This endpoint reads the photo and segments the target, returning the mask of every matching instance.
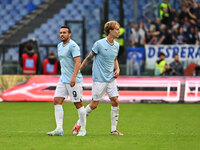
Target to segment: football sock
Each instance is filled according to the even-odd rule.
[[[59,130],[63,130],[63,114],[64,114],[62,105],[54,105],[55,111],[55,116],[57,128],[55,129]]]
[[[111,131],[115,131],[117,126],[119,114],[119,107],[118,106],[116,107],[111,106]]]
[[[89,103],[86,107],[86,117],[90,116],[89,115],[92,111],[91,107],[90,109],[90,105]]]
[[[79,122],[82,130],[85,130],[86,126],[86,111],[83,105],[81,108],[77,109],[79,117]]]
[[[86,113],[86,117],[88,117],[88,116],[92,111],[92,110],[89,105],[91,104],[88,104],[85,109]],[[77,125],[80,125],[80,118],[77,122]]]

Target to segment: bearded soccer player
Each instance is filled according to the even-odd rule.
[[[73,102],[78,112],[80,123],[81,128],[77,135],[78,136],[84,136],[87,134],[86,131],[86,112],[84,107],[82,103],[82,84],[83,78],[81,73],[80,72],[81,59],[80,56],[80,49],[78,45],[71,38],[70,40],[71,34],[70,28],[66,26],[62,26],[60,29],[60,38],[62,42],[58,44],[57,48],[58,52],[58,55],[61,67],[61,76],[56,88],[54,97],[54,101],[55,117],[57,128],[53,131],[47,133],[48,135],[53,136],[61,136],[64,134],[63,129],[63,117],[64,113],[63,109],[62,104],[65,98],[70,97],[71,102]]]

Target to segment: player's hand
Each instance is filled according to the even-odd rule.
[[[117,78],[119,75],[119,69],[116,69],[114,73],[114,74],[113,78]]]
[[[70,83],[71,88],[72,87],[75,86],[76,81],[76,77],[74,77],[72,76]]]

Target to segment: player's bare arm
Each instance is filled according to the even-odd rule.
[[[81,59],[79,55],[78,57],[76,57],[74,58],[75,64],[74,72],[71,79],[70,84],[71,88],[72,87],[75,85],[76,81],[76,77],[79,71],[79,69],[81,65]]]
[[[119,76],[120,70],[117,58],[116,56],[114,63],[114,69],[115,67],[114,76],[112,77],[117,78]]]
[[[80,67],[80,71],[82,71],[85,66],[90,62],[91,62],[92,58],[96,55],[95,54],[92,50],[86,58],[85,58]]]

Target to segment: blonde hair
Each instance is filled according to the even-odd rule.
[[[120,28],[120,24],[116,21],[108,21],[104,26],[104,32],[106,35],[107,36],[109,34],[110,30],[114,30],[115,26],[118,25],[119,25]]]

